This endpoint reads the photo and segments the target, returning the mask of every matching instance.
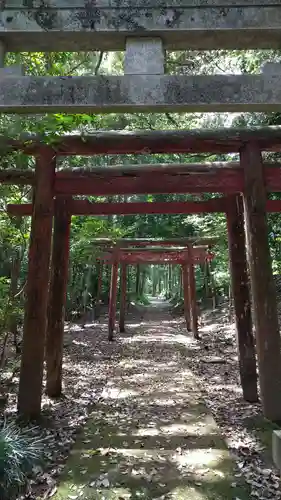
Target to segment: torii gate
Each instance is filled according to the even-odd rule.
[[[194,265],[205,262],[213,258],[213,254],[209,254],[207,245],[193,247],[187,242],[195,238],[179,238],[172,240],[154,240],[136,239],[128,240],[124,239],[116,242],[116,246],[101,254],[97,259],[104,263],[111,264],[112,269],[111,278],[109,309],[108,336],[109,340],[113,340],[113,335],[115,327],[115,323],[117,292],[118,270],[119,264],[121,264],[121,273],[120,286],[121,290],[120,319],[119,324],[120,332],[124,332],[125,328],[125,324],[124,317],[125,313],[126,291],[126,265],[143,263],[150,264],[178,264],[182,266],[183,277],[184,305],[185,316],[187,329],[190,330],[190,326],[195,338],[199,338],[198,333],[197,308],[196,299],[196,287],[194,269]],[[166,245],[174,245],[173,240],[180,244],[182,242],[183,247],[179,248],[172,246],[165,248]],[[101,240],[97,239],[92,243],[100,245]],[[127,244],[126,248],[121,247]]]
[[[266,191],[281,191],[281,169],[264,166],[261,152],[280,150],[281,129],[242,130],[188,131],[98,133],[93,138],[69,136],[59,138],[51,144],[41,138],[25,137],[23,141],[9,141],[5,136],[0,141],[5,151],[19,149],[37,156],[36,173],[27,181],[28,173],[22,173],[14,183],[26,182],[35,186],[29,260],[26,308],[18,406],[19,412],[27,416],[36,416],[40,413],[46,326],[52,224],[54,196],[79,194],[92,195],[118,193],[188,193],[207,192],[232,194],[236,196],[229,202],[228,215],[229,237],[231,241],[231,259],[236,260],[231,273],[238,289],[243,274],[242,296],[247,313],[242,313],[243,322],[249,313],[249,299],[242,220],[245,213],[260,380],[261,396],[265,417],[276,420],[281,420],[281,372],[280,339],[267,235],[266,212]],[[99,4],[82,0],[69,6],[57,1],[38,6],[28,2],[6,0],[1,7],[0,65],[4,67],[5,51],[54,50],[125,50],[124,75],[61,77],[22,75],[21,68],[0,68],[0,112],[9,113],[81,112],[85,113],[132,112],[165,112],[278,111],[281,103],[280,64],[266,64],[260,74],[226,75],[165,75],[164,50],[274,48],[280,45],[280,4],[278,0],[263,0],[262,5],[242,0],[238,10],[235,2],[223,0],[212,5],[176,0],[172,2],[140,2],[138,6],[130,0],[123,7],[118,0],[105,0]],[[56,156],[78,154],[188,152],[202,153],[239,153],[241,163],[238,169],[215,169],[187,176],[145,175],[141,180],[136,176],[112,182],[104,176],[97,184],[91,175],[80,176],[55,172]],[[51,304],[54,300],[56,284],[60,283],[61,307],[63,303],[67,251],[59,252],[69,229],[69,213],[66,208],[66,200],[58,200],[56,207],[51,292]],[[249,383],[256,397],[251,333],[245,333],[245,360]],[[53,272],[61,263],[60,278]],[[243,193],[244,210],[238,193]]]
[[[267,236],[266,211],[267,206],[266,191],[281,191],[281,170],[278,164],[264,164],[261,152],[280,150],[281,130],[275,127],[263,129],[227,129],[212,131],[150,132],[130,134],[116,132],[107,134],[102,133],[88,138],[69,137],[58,139],[55,144],[47,145],[35,139],[27,142],[1,140],[5,145],[5,151],[19,150],[36,155],[36,175],[32,172],[11,174],[6,172],[0,175],[1,182],[36,185],[33,205],[26,307],[19,398],[19,412],[27,415],[35,415],[40,412],[45,334],[45,328],[48,293],[52,219],[55,215],[54,240],[50,302],[50,311],[63,308],[67,251],[63,250],[67,246],[71,212],[67,208],[67,197],[76,194],[103,195],[126,193],[165,193],[174,192],[195,193],[202,192],[227,194],[227,210],[233,289],[235,298],[236,322],[241,331],[240,369],[245,381],[243,388],[244,398],[252,401],[257,399],[255,357],[252,334],[243,219],[245,213],[255,325],[256,330],[261,392],[264,413],[269,419],[281,418],[281,381],[280,340],[274,287]],[[158,172],[142,171],[140,167],[124,174],[109,168],[99,174],[82,171],[71,173],[55,172],[56,156],[74,154],[129,153],[148,152],[152,153],[171,152],[240,152],[240,163],[233,165],[205,165],[165,169]],[[51,342],[47,340],[47,350],[51,348]],[[54,213],[54,197],[56,197],[56,208]],[[243,204],[240,196],[243,192]],[[58,293],[61,298],[57,301]]]

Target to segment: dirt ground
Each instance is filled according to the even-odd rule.
[[[91,412],[83,435],[78,439],[67,466],[67,471],[55,497],[60,500],[81,494],[83,498],[91,499],[150,498],[192,499],[196,500],[207,499],[248,498],[247,489],[239,485],[234,476],[234,463],[219,432],[214,420],[205,405],[197,379],[187,359],[196,355],[196,342],[189,336],[178,333],[177,324],[172,321],[165,302],[156,299],[151,307],[144,309],[141,322],[127,326],[127,333],[120,336],[114,346],[109,379],[103,389],[100,401]]]
[[[151,306],[134,309],[128,314],[125,334],[117,334],[115,342],[108,344],[106,319],[84,326],[68,325],[65,338],[64,381],[64,397],[55,402],[44,397],[42,429],[49,443],[44,453],[48,466],[37,470],[28,498],[120,500],[125,499],[175,499],[214,500],[281,499],[279,478],[271,463],[270,448],[272,425],[262,418],[260,405],[251,405],[244,402],[239,384],[234,325],[228,321],[226,310],[206,313],[201,331],[202,340],[196,342],[186,330],[183,318],[171,317],[168,303],[156,298]],[[9,410],[11,418],[15,411],[15,394],[11,393]]]

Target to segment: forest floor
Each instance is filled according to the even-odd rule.
[[[170,499],[219,500],[237,498],[248,499],[248,492],[235,478],[234,463],[210,413],[206,408],[198,382],[189,360],[196,355],[196,343],[190,336],[179,332],[177,325],[170,316],[165,301],[155,300],[151,307],[144,307],[141,323],[130,324],[125,335],[119,336],[113,347],[114,353],[111,359],[109,376],[98,403],[92,410],[82,436],[76,442],[64,476],[55,498],[60,500],[80,497],[90,499]]]
[[[279,476],[271,463],[271,434],[274,426],[262,418],[260,404],[252,405],[244,403],[239,383],[234,325],[228,321],[227,309],[204,313],[204,324],[200,330],[202,339],[196,342],[186,330],[183,318],[171,316],[168,303],[157,299],[148,307],[131,308],[127,318],[126,333],[117,335],[114,343],[107,342],[107,318],[82,326],[69,324],[65,338],[64,381],[65,398],[53,402],[44,396],[43,417],[42,426],[36,432],[44,433],[49,442],[44,453],[48,464],[42,469],[38,468],[36,480],[32,483],[28,498],[33,499],[74,500],[82,498],[90,500],[145,499],[212,500],[281,499]],[[15,392],[10,394],[9,410],[12,416],[15,409]]]

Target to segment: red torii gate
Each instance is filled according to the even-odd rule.
[[[250,356],[250,352],[254,353],[254,342],[252,333],[252,325],[246,261],[244,228],[242,200],[236,195],[229,197],[214,198],[202,201],[164,202],[155,202],[97,203],[86,200],[68,199],[57,197],[54,234],[53,269],[53,279],[51,288],[49,313],[49,322],[47,336],[47,390],[50,395],[58,394],[61,389],[61,373],[53,376],[57,371],[54,367],[61,365],[62,351],[60,338],[63,334],[63,309],[68,267],[63,258],[63,253],[67,256],[68,252],[71,215],[95,215],[149,213],[200,213],[225,212],[227,216],[227,223],[232,284],[239,353],[241,383],[245,400],[255,400],[257,393],[254,388],[256,375],[255,360],[255,355]],[[32,204],[8,205],[8,214],[18,216],[32,214]],[[266,211],[271,212],[281,212],[281,200],[266,200]],[[98,239],[97,244],[112,244],[112,240],[104,239]],[[135,245],[144,246],[151,240],[135,241]],[[173,239],[169,242],[165,241],[166,245],[175,244],[178,239]],[[101,290],[101,276],[99,276],[98,290]],[[121,280],[125,279],[123,270]],[[133,243],[129,239],[128,244]]]
[[[199,338],[198,333],[197,307],[196,296],[196,286],[194,270],[194,265],[205,262],[212,259],[214,255],[208,252],[208,247],[204,246],[193,247],[189,244],[182,248],[178,249],[174,247],[165,250],[162,245],[173,244],[173,240],[145,240],[139,240],[122,240],[116,243],[116,247],[111,249],[96,258],[103,263],[111,264],[112,268],[111,279],[109,307],[108,338],[112,342],[115,325],[116,306],[117,296],[118,268],[121,263],[121,274],[120,285],[121,293],[119,325],[120,333],[125,331],[126,277],[126,270],[128,265],[134,265],[142,263],[151,264],[178,264],[182,266],[183,277],[184,305],[185,316],[187,329],[190,330],[190,326],[195,338]],[[127,243],[138,248],[123,248],[119,246]],[[188,241],[188,239],[176,239],[176,241]],[[159,245],[153,248],[146,245]],[[100,240],[94,241],[100,244]],[[139,250],[139,246],[145,247]]]
[[[26,136],[24,141],[12,141],[5,137],[0,140],[0,148],[3,153],[18,150],[36,156],[36,173],[27,179],[27,172],[21,172],[22,177],[1,178],[1,182],[35,185],[30,245],[26,308],[18,405],[19,413],[33,417],[40,413],[49,279],[49,267],[54,197],[62,193],[63,199],[56,199],[55,216],[58,236],[52,239],[61,248],[65,248],[67,221],[70,217],[65,196],[71,194],[114,194],[195,192],[225,193],[229,194],[227,212],[232,281],[235,299],[236,323],[243,334],[239,353],[241,377],[244,377],[243,391],[245,399],[253,401],[257,398],[255,356],[253,344],[243,221],[245,215],[254,315],[256,330],[261,396],[265,417],[275,420],[281,419],[281,381],[280,340],[274,284],[272,274],[267,236],[266,209],[266,192],[281,191],[281,171],[278,164],[269,165],[263,162],[262,151],[280,151],[281,131],[277,126],[268,128],[183,131],[142,132],[132,133],[125,132],[99,133],[89,137],[66,136],[49,145],[41,139]],[[226,166],[212,170],[211,166],[202,173],[194,168],[184,174],[163,172],[158,174],[132,175],[128,173],[120,179],[101,174],[101,180],[98,184],[96,174],[73,176],[55,172],[57,156],[78,155],[149,153],[240,153],[240,164],[233,169]],[[62,268],[66,268],[65,253],[62,257],[58,249],[53,248],[50,311],[58,282],[61,286],[59,292],[63,304],[64,277],[58,277],[54,270],[64,261]],[[52,342],[46,342],[50,349]]]
[[[157,164],[153,165],[133,165],[105,167],[97,167],[89,169],[60,170],[54,174],[52,185],[53,194],[57,196],[70,196],[74,195],[95,196],[101,196],[143,194],[148,194],[191,193],[214,193],[233,194],[244,191],[245,182],[243,169],[240,162],[215,162],[209,163]],[[35,185],[36,181],[35,173],[31,171],[22,171],[7,169],[0,171],[0,182],[10,184]],[[264,177],[267,190],[275,192],[281,191],[281,162],[265,162],[264,167]]]

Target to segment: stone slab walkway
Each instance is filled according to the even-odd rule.
[[[234,463],[214,421],[205,405],[196,376],[192,371],[192,360],[198,349],[197,341],[193,340],[191,334],[179,332],[178,323],[171,318],[166,304],[158,300],[153,303],[153,307],[143,308],[142,316],[128,324],[126,333],[109,346],[109,358],[103,353],[109,367],[106,384],[97,403],[93,406],[88,422],[73,448],[54,500],[72,499],[107,500],[137,499],[247,500],[249,496],[246,486],[235,476]],[[95,360],[91,370],[95,373]]]

